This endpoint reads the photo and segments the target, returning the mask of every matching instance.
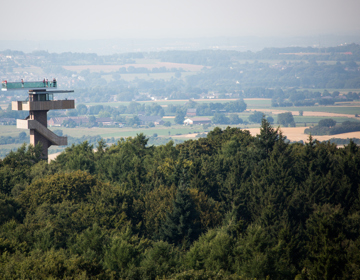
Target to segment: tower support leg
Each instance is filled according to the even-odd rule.
[[[34,129],[30,129],[30,143],[34,146],[40,142],[41,144],[42,142],[42,151],[43,157],[42,155],[43,160],[48,158],[48,149],[51,145],[51,143],[49,140]],[[43,126],[47,127],[47,112],[49,111],[43,110],[39,111],[30,111],[29,119],[39,121]]]

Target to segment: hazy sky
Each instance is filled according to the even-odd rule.
[[[48,40],[130,38],[177,38],[231,36],[309,36],[325,34],[360,34],[360,0],[208,0],[76,0],[47,1],[43,0],[6,0],[1,5],[0,30],[1,40]]]

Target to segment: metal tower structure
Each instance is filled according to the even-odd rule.
[[[49,110],[60,109],[75,109],[75,100],[54,100],[54,93],[62,93],[73,92],[73,90],[57,90],[57,81],[54,79],[50,82],[44,79],[43,81],[33,82],[24,82],[22,79],[21,82],[12,82],[2,81],[2,91],[13,90],[29,89],[28,91],[29,97],[24,101],[12,101],[12,110],[22,111],[23,110],[29,111],[29,116],[24,119],[17,119],[17,128],[24,129],[30,129],[30,144],[34,145],[34,146],[40,142],[42,145],[42,151],[44,160],[48,158],[48,148],[52,145],[67,145],[67,137],[60,137],[47,128],[47,113]]]

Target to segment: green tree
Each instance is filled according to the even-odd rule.
[[[200,237],[198,241],[195,241],[187,253],[185,257],[185,261],[187,268],[196,270],[200,270],[205,269],[208,271],[213,271],[217,272],[222,271],[231,272],[234,261],[234,252],[235,240],[224,230],[210,230],[205,234]]]
[[[183,124],[185,119],[185,114],[186,116],[185,112],[184,112],[181,110],[177,110],[174,121],[177,124]]]
[[[336,121],[335,121],[332,119],[323,119],[319,121],[318,124],[319,127],[334,127],[336,125]]]
[[[270,153],[273,149],[275,144],[280,138],[278,131],[278,129],[274,129],[268,121],[264,118],[263,117],[261,124],[260,130],[260,134],[257,135],[257,143],[256,141],[257,146],[265,155],[269,155]]]
[[[138,116],[133,116],[135,117],[129,118],[127,120],[127,125],[129,126],[140,125],[141,123],[141,121]]]
[[[171,126],[171,122],[170,121],[166,121],[166,123],[165,121],[163,125],[167,127],[170,127]]]
[[[85,260],[91,261],[95,261],[99,262],[103,257],[105,248],[106,248],[109,242],[108,238],[104,230],[102,230],[96,223],[92,227],[87,229],[80,234],[76,234],[76,236],[73,241],[70,247],[70,251],[75,254],[83,256]]]
[[[174,273],[180,265],[180,255],[176,247],[163,241],[160,241],[153,244],[152,248],[146,251],[144,258],[141,263],[141,267],[143,271],[142,279],[155,279],[160,277],[169,276]]]
[[[78,145],[72,145],[71,147],[67,147],[64,152],[59,155],[53,163],[59,166],[65,170],[82,170],[87,171],[91,173],[95,173],[95,155],[93,150],[93,146],[86,141]]]
[[[273,123],[274,121],[274,120],[271,116],[267,116],[266,119],[269,123]]]
[[[47,251],[35,250],[28,254],[23,254],[19,253],[15,255],[6,256],[7,262],[0,271],[0,278],[5,279],[72,279],[70,278],[80,279],[86,276],[94,277],[95,279],[108,278],[110,277],[103,269],[99,263],[97,263],[86,261],[81,257],[69,254],[66,250],[63,249],[57,250],[53,248]]]
[[[41,144],[36,145],[35,147],[31,145],[28,146],[24,143],[16,152],[12,151],[1,161],[0,159],[0,192],[7,194],[11,194],[14,187],[18,187],[24,186],[30,182],[30,175],[31,167],[38,162],[41,161],[42,148]]]
[[[23,206],[33,210],[44,203],[50,204],[59,203],[66,200],[78,203],[87,199],[87,195],[90,193],[92,188],[98,184],[98,181],[91,175],[83,171],[77,171],[70,173],[60,173],[36,180],[25,189],[21,194],[19,198]]]
[[[262,120],[264,115],[262,112],[257,111],[255,112],[251,115],[250,115],[248,119],[250,122],[257,123],[261,123]]]
[[[62,124],[62,126],[71,128],[75,128],[77,124],[76,123],[75,121],[70,118],[71,119],[64,120]]]
[[[136,279],[140,279],[140,272],[138,268],[140,264],[142,258],[142,254],[145,249],[149,247],[150,243],[148,240],[141,239],[134,235],[130,228],[127,228],[126,231],[116,235],[112,237],[109,247],[106,249],[103,262],[105,268],[114,271],[118,277],[123,279],[126,278]]]
[[[230,124],[230,120],[229,118],[224,115],[226,114],[220,113],[215,113],[214,117],[212,119],[212,123],[217,124]]]
[[[235,100],[237,101],[230,102],[225,104],[225,110],[228,112],[242,112],[246,110],[247,104],[242,100]]]
[[[19,219],[21,216],[21,209],[19,204],[12,198],[8,197],[1,193],[0,194],[0,225],[1,225],[8,221],[12,219]]]
[[[347,261],[346,250],[347,245],[346,238],[344,231],[346,225],[346,221],[344,218],[343,211],[339,206],[333,207],[330,204],[326,204],[321,207],[317,207],[313,215],[307,220],[307,232],[309,240],[307,247],[309,254],[306,263],[308,270],[311,279],[340,279],[344,273]]]
[[[188,248],[191,243],[199,237],[200,231],[200,225],[198,221],[198,214],[195,208],[195,206],[188,191],[182,186],[178,188],[175,198],[173,202],[173,210],[167,214],[164,222],[162,223],[159,234],[160,239],[179,246],[183,246],[184,248]]]
[[[287,127],[289,125],[293,127],[295,126],[295,122],[291,112],[285,112],[287,113],[282,113],[278,114],[278,118],[277,123]]]

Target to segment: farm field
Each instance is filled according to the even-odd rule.
[[[355,102],[332,106],[293,107],[283,107],[271,108],[271,100],[258,98],[250,99],[244,99],[248,106],[247,110],[237,115],[245,121],[247,121],[249,116],[255,111],[260,111],[274,118],[274,122],[273,127],[277,127],[277,114],[291,111],[298,127],[281,127],[281,131],[291,141],[307,141],[309,136],[304,133],[304,129],[310,125],[316,125],[321,119],[328,118],[334,119],[337,123],[341,123],[347,120],[356,121],[360,121],[360,118],[355,118],[355,114],[360,114],[360,102]],[[173,116],[164,117],[172,122],[172,127],[158,126],[151,128],[135,128],[97,127],[93,128],[79,127],[75,128],[53,127],[49,129],[54,130],[59,129],[63,131],[63,135],[79,138],[83,136],[94,136],[98,135],[104,138],[110,138],[133,137],[142,132],[149,137],[156,134],[160,137],[170,137],[176,139],[193,139],[199,134],[205,133],[202,125],[192,126],[174,125]],[[18,137],[19,133],[23,132],[30,133],[26,130],[17,129],[15,126],[0,125],[0,135],[5,136]],[[314,136],[314,138],[320,141],[328,140],[332,138],[360,138],[360,132],[327,136]],[[154,102],[166,108],[169,104],[179,105],[185,104],[189,100],[162,100]],[[259,131],[259,124],[250,124],[238,126],[242,129],[247,129],[255,136]],[[123,105],[127,106],[130,102],[113,102],[111,103],[87,103],[86,105],[90,106],[94,105],[115,106]],[[236,99],[199,99],[194,102],[229,102]],[[0,145],[0,150],[7,151],[20,147],[20,144],[10,144],[6,145]],[[63,147],[50,147],[49,154],[57,152]],[[150,103],[154,101],[141,101],[138,103]],[[298,115],[301,110],[303,111],[303,116]],[[209,131],[216,126],[212,126],[206,130]],[[222,125],[221,128],[225,129],[227,125]]]
[[[199,71],[205,66],[201,65],[187,64],[182,63],[160,62],[153,63],[137,63],[129,64],[107,65],[79,65],[63,66],[64,69],[77,72],[79,73],[84,70],[88,70],[91,72],[105,72],[103,73],[115,72],[124,67],[126,68],[130,67],[141,68],[146,68],[150,70],[157,68],[164,67],[167,69],[177,68],[177,69],[181,68],[186,71]]]
[[[335,110],[329,109],[326,111],[303,111],[303,116],[307,116],[326,117],[331,118],[335,117],[339,117],[356,118],[355,115],[356,113],[352,114],[352,112],[360,111],[359,110],[358,108],[354,108],[356,110],[351,110],[352,108],[344,107],[343,110]],[[276,115],[287,112],[291,112],[293,116],[299,116],[299,112],[300,110],[293,111],[293,107],[290,108],[292,109],[288,108],[288,110],[279,110],[278,108],[274,109],[259,109],[255,110],[255,109],[246,110],[250,112],[259,111],[266,113],[270,113]],[[343,113],[336,113],[338,112],[345,112]],[[316,107],[314,107],[314,110],[316,110]]]
[[[173,72],[167,72],[165,73],[137,73],[121,74],[121,79],[127,81],[131,81],[136,79],[149,80],[155,79],[153,80],[159,79],[168,81],[175,77],[175,73]],[[189,71],[187,72],[182,72],[181,75],[180,79],[184,79],[188,76],[193,75],[197,73],[196,71]],[[102,79],[103,78],[108,82],[113,81],[112,74],[107,74],[109,75],[102,75]]]
[[[324,119],[324,117],[318,116],[294,116],[294,120],[297,125],[298,126],[302,126],[317,125],[320,120]],[[346,117],[331,117],[331,119],[332,119],[338,123],[341,123],[345,121],[355,121],[355,119],[350,119]],[[276,120],[277,119],[276,116],[274,116],[272,117]]]
[[[359,92],[360,90],[359,88],[347,88],[343,89],[331,88],[302,88],[302,90],[307,90],[311,92],[323,92],[325,90],[330,91],[328,92],[338,91],[342,94],[345,94],[349,92]]]
[[[181,99],[183,100],[165,100],[145,101],[136,101],[136,102],[141,104],[145,103],[155,103],[164,107],[165,107],[171,104],[174,105],[183,105],[189,101],[190,100]],[[94,102],[87,103],[83,103],[88,106],[101,105],[106,106],[117,107],[121,105],[127,106],[131,103],[129,102],[122,102],[118,101],[120,102],[104,102],[92,103]],[[236,100],[238,99],[192,99],[192,101],[200,103],[224,103]],[[245,103],[247,103],[246,100]],[[256,101],[253,102],[256,103]]]
[[[257,63],[261,63],[276,64],[283,63],[284,61],[287,63],[299,63],[304,61],[302,60],[298,59],[286,59],[286,56],[283,57],[285,58],[281,60],[279,59],[242,59],[236,60],[241,64],[259,62]],[[325,60],[317,60],[318,65],[319,64],[323,64],[324,63],[328,65],[335,65],[337,61]]]
[[[271,106],[271,99],[265,98],[243,98],[244,101],[247,105],[247,109],[255,109],[259,110],[262,108],[270,108]]]
[[[64,136],[66,135],[79,138],[83,136],[94,136],[99,135],[104,138],[114,137],[115,138],[127,137],[136,136],[136,134],[142,133],[148,136],[152,136],[155,132],[160,136],[164,136],[169,137],[178,134],[185,134],[192,133],[195,131],[200,133],[204,132],[202,125],[188,126],[178,125],[174,125],[170,127],[162,126],[158,126],[151,128],[130,128],[126,127],[122,128],[110,127],[95,127],[91,128],[81,127],[72,128],[60,127],[49,127],[50,130],[62,130]],[[29,136],[29,130],[18,129],[13,125],[0,125],[0,136],[6,136],[17,137],[20,132],[26,132]],[[0,147],[6,145],[0,145]],[[169,119],[170,121],[173,119]]]
[[[321,114],[325,113],[340,114],[351,115],[360,114],[360,106],[359,102],[354,104],[350,104],[339,106],[319,106],[297,107],[277,107],[273,109],[269,109],[267,110],[278,111],[289,111],[294,112],[293,114],[300,112],[298,111],[303,111],[304,113],[317,112],[321,112]]]
[[[304,133],[304,130],[308,127],[281,127],[280,130],[287,139],[293,142],[298,141],[308,142],[309,138],[309,135]],[[315,139],[319,141],[327,141],[333,138],[349,139],[356,138],[360,138],[360,131],[358,132],[345,133],[336,135],[314,136],[312,136],[314,140]],[[185,135],[178,136],[174,136],[171,138],[175,138],[179,139],[183,138],[188,139],[195,138],[197,134],[198,133],[194,133]],[[248,130],[252,136],[255,136],[260,133],[260,128],[244,128],[244,130]],[[274,127],[276,127],[275,124]]]
[[[37,66],[32,66],[28,67],[21,67],[23,68],[18,67],[14,67],[14,71],[16,72],[23,73],[31,73],[36,76],[44,76],[44,72],[42,68]]]
[[[99,135],[104,138],[108,138],[112,137],[116,138],[137,136],[136,134],[142,133],[148,136],[152,136],[155,132],[159,136],[164,136],[169,137],[178,134],[186,134],[191,133],[194,131],[202,132],[204,131],[201,125],[198,126],[188,127],[180,125],[168,127],[162,126],[158,126],[151,128],[90,128],[62,128],[63,134],[75,137],[80,137],[84,135],[94,136]]]
[[[286,136],[288,140],[293,141],[299,141],[308,142],[309,138],[309,135],[304,133],[304,130],[308,127],[282,127],[280,129],[284,136]],[[312,136],[314,140],[315,139],[319,141],[325,141],[329,140],[333,138],[349,139],[354,138],[360,138],[360,132],[352,132],[350,133],[346,133],[334,135],[316,136]],[[248,129],[253,137],[260,133],[260,128],[250,128]]]
[[[27,130],[17,129],[15,125],[0,125],[0,136],[4,136],[5,137],[9,136],[14,137],[18,136],[22,131],[26,131]]]

